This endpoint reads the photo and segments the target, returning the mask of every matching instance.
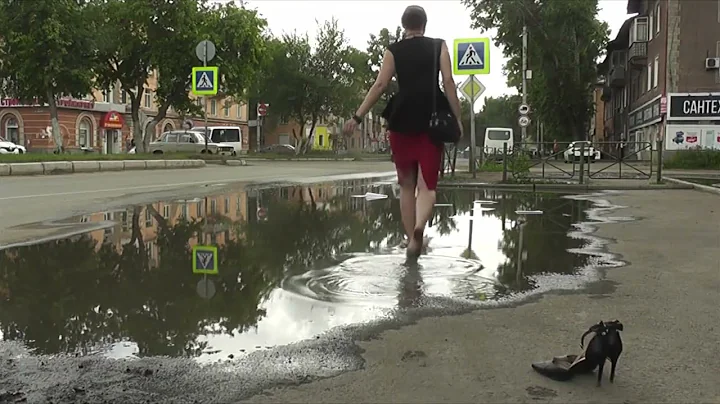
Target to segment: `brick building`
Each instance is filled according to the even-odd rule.
[[[662,139],[664,150],[675,150],[699,146],[720,148],[720,69],[720,2],[703,0],[628,0],[627,11],[637,15],[626,20],[616,37],[608,43],[606,59],[600,64],[600,73],[606,77],[601,99],[605,101],[604,128],[608,140],[624,140],[638,148],[648,147],[634,142],[652,142]]]
[[[121,153],[127,151],[127,145],[132,133],[132,120],[130,114],[130,101],[127,93],[118,86],[107,90],[95,90],[83,99],[64,98],[58,101],[60,128],[64,147],[71,152],[78,151],[81,146],[90,147],[104,154]],[[0,99],[0,136],[27,147],[29,152],[50,152],[55,148],[50,129],[51,125],[49,107],[35,103],[21,103],[18,99]],[[234,102],[231,98],[220,96],[206,99],[204,107],[210,125],[229,125],[241,127],[244,145],[248,145],[248,130],[247,125],[248,113],[246,104]],[[146,125],[157,113],[158,105],[154,95],[157,84],[156,74],[152,74],[148,79],[141,106],[141,122]],[[156,126],[156,135],[168,130],[181,128],[184,119],[191,119],[198,125],[202,125],[202,117],[182,117],[170,108],[166,117]],[[202,106],[203,99],[197,99],[198,105]]]

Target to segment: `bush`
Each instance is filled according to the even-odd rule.
[[[708,149],[691,149],[678,151],[671,157],[666,160],[663,164],[665,168],[674,169],[720,169],[720,150]]]

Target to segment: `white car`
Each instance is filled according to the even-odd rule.
[[[5,139],[0,136],[0,154],[24,154],[28,152],[24,146],[18,145]]]
[[[183,153],[197,153],[202,154],[206,153],[205,146],[205,138],[203,134],[197,131],[191,130],[176,130],[163,133],[159,139],[150,143],[149,151],[154,154],[158,154],[178,152]],[[235,149],[232,144],[208,142],[207,147],[207,154],[214,154],[225,155],[229,156],[235,154]]]
[[[601,152],[593,147],[591,143],[587,141],[577,141],[571,143],[568,148],[564,152],[564,160],[566,164],[572,162],[581,160],[581,152],[586,160],[591,160],[596,161],[600,160],[601,156]],[[584,144],[582,152],[581,149],[581,144]]]

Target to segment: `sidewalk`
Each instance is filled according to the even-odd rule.
[[[601,225],[598,234],[618,241],[609,248],[622,255],[631,265],[608,271],[606,279],[590,286],[586,292],[570,294],[552,294],[515,308],[482,310],[467,315],[424,319],[415,325],[383,333],[379,339],[360,343],[366,363],[364,370],[291,388],[280,388],[253,398],[247,402],[400,403],[472,402],[493,403],[720,403],[720,364],[716,358],[720,336],[717,325],[720,296],[720,196],[688,190],[630,191],[608,198],[613,202],[628,208],[613,212],[612,216],[635,216],[643,219],[629,223]],[[580,335],[593,323],[618,318],[625,324],[625,350],[619,361],[615,385],[609,383],[606,375],[601,388],[595,388],[595,377],[582,377],[570,382],[555,382],[538,375],[530,367],[530,362],[579,351]],[[425,354],[403,361],[403,353],[420,350]]]

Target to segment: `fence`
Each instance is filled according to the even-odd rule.
[[[536,143],[528,142],[511,146],[505,144],[503,149],[485,149],[482,158],[476,158],[475,167],[484,167],[480,163],[484,161],[484,166],[491,164],[502,164],[503,180],[507,180],[509,172],[514,178],[569,180],[584,183],[586,178],[591,179],[651,179],[655,173],[659,183],[662,173],[662,142],[658,141],[655,146],[650,142],[609,142],[548,142]],[[441,175],[449,174],[454,176],[457,157],[457,148],[453,145],[446,145],[443,157]]]

